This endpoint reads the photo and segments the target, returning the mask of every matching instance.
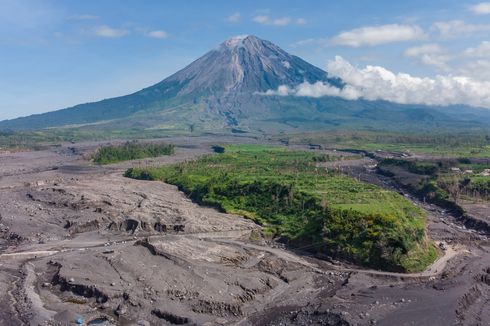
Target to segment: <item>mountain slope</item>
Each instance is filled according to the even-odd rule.
[[[407,105],[399,105],[387,102],[349,101],[333,97],[327,97],[316,99],[295,97],[267,96],[260,94],[283,85],[293,87],[305,81],[312,83],[320,81],[342,88],[342,80],[330,77],[326,72],[287,52],[272,43],[253,36],[239,36],[228,40],[173,75],[154,85],[129,95],[76,106],[58,111],[0,122],[0,129],[26,130],[66,126],[107,131],[129,129],[176,131],[216,131],[237,130],[271,132],[347,127],[358,128],[386,128],[385,121],[392,122],[391,126],[397,129],[401,126],[422,128],[465,126],[483,128],[490,119],[490,114],[466,108],[467,114],[459,114],[457,110],[448,110],[448,114],[441,108]]]

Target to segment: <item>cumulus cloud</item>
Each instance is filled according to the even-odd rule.
[[[437,44],[425,44],[423,45],[411,47],[405,50],[403,54],[407,57],[411,57],[416,58],[423,64],[435,67],[440,70],[449,71],[450,69],[447,63],[452,59],[451,55]]]
[[[104,25],[103,26],[99,26],[95,28],[94,29],[94,33],[96,36],[110,38],[117,38],[122,37],[128,34],[129,33],[127,30],[123,29],[114,28]]]
[[[354,47],[366,46],[372,46],[389,43],[406,41],[421,40],[426,38],[424,31],[419,26],[411,25],[389,24],[390,25],[371,26],[367,26],[342,32],[330,40],[332,43],[338,45],[342,45]]]
[[[287,26],[293,24],[302,25],[306,24],[306,20],[302,18],[292,19],[289,17],[271,18],[270,16],[266,15],[258,15],[252,18],[252,20],[257,23],[264,25],[283,26]]]
[[[264,95],[291,96],[310,97],[317,98],[327,96],[336,96],[351,100],[355,100],[362,96],[353,86],[347,85],[341,89],[321,82],[317,82],[312,84],[306,81],[293,88],[286,85],[279,86],[277,90],[269,90],[264,93]]]
[[[486,32],[490,31],[490,24],[469,24],[461,20],[452,20],[450,21],[445,21],[437,22],[432,25],[431,30],[437,32],[443,38],[450,38],[462,36],[468,36],[473,35],[479,33]]]
[[[329,73],[342,79],[345,83],[343,89],[319,82],[312,84],[305,82],[293,88],[284,85],[275,90],[266,91],[265,95],[318,97],[327,96],[336,96],[351,100],[362,98],[368,100],[384,100],[404,104],[415,104],[438,105],[464,104],[490,108],[490,81],[479,81],[469,77],[461,76],[439,75],[433,78],[422,78],[403,73],[395,73],[379,66],[367,66],[361,69],[355,67],[341,57],[337,55],[334,60],[329,62],[327,68]]]
[[[231,15],[227,17],[227,21],[232,23],[236,23],[240,21],[241,17],[241,14],[238,12],[236,12]]]
[[[483,2],[475,5],[470,6],[469,9],[475,14],[479,15],[490,14],[490,2]]]
[[[149,37],[160,39],[165,39],[169,36],[167,32],[163,30],[153,30],[148,32],[145,34]]]
[[[475,57],[490,58],[490,42],[488,41],[482,41],[477,47],[471,48],[466,49],[464,53],[467,56],[471,57]]]

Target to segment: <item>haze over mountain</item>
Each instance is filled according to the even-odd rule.
[[[295,56],[286,52],[273,43],[254,36],[238,36],[227,40],[220,45],[175,74],[154,85],[129,95],[75,106],[67,109],[0,122],[0,129],[25,130],[68,126],[92,130],[159,130],[163,132],[204,132],[208,131],[259,132],[303,131],[339,128],[349,128],[407,130],[465,128],[487,129],[490,122],[490,111],[463,106],[435,107],[420,105],[403,105],[383,101],[347,100],[337,97],[311,98],[307,97],[266,95],[267,91],[276,90],[281,86],[294,87],[304,82],[313,83],[319,82],[339,88],[344,87],[341,80]]]

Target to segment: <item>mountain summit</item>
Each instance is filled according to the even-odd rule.
[[[295,56],[291,55],[272,43],[254,36],[239,36],[228,39],[215,49],[209,52],[182,70],[171,76],[159,84],[155,85],[157,88],[161,86],[165,87],[170,83],[178,83],[179,90],[178,95],[182,95],[204,91],[226,93],[246,92],[244,93],[264,92],[282,85],[294,86],[305,81],[312,82],[328,80],[326,72],[310,64]]]
[[[372,102],[362,100],[350,101],[335,97],[312,98],[291,96],[264,96],[264,92],[276,89],[280,86],[294,87],[306,81],[310,83],[321,82],[342,88],[343,82],[296,56],[289,54],[273,43],[251,35],[232,37],[173,75],[154,85],[129,95],[75,106],[67,109],[0,122],[0,129],[26,130],[68,126],[75,128],[108,132],[130,130],[141,132],[184,133],[220,131],[274,133],[284,131],[322,130],[336,128],[358,128],[381,129],[392,128],[396,130],[403,128],[431,128],[435,126],[449,128],[455,125],[483,125],[490,120],[490,115],[477,111],[397,104],[382,101]]]

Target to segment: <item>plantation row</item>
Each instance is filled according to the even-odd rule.
[[[400,195],[369,184],[362,183],[344,175],[335,174],[317,166],[317,162],[327,159],[312,152],[290,151],[279,148],[249,145],[226,146],[224,153],[208,156],[195,161],[157,168],[134,168],[127,171],[125,176],[148,180],[159,180],[176,185],[198,203],[216,206],[226,212],[244,215],[262,225],[272,235],[281,237],[294,245],[310,248],[315,251],[350,260],[366,266],[399,271],[413,271],[423,269],[435,259],[435,249],[427,242],[425,234],[425,217],[421,211]]]

